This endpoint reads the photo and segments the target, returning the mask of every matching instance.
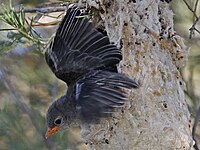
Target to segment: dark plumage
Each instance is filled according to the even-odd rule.
[[[88,18],[84,16],[76,6],[68,9],[66,14],[58,28],[54,40],[45,54],[46,62],[57,77],[67,83],[68,87],[67,94],[56,101],[50,106],[47,115],[47,125],[49,129],[47,132],[46,137],[50,136],[53,133],[58,130],[72,126],[77,124],[79,120],[91,122],[98,120],[102,117],[106,117],[111,115],[115,108],[122,107],[126,99],[125,94],[127,94],[120,89],[125,88],[129,89],[138,87],[137,83],[125,76],[116,72],[116,64],[118,64],[122,58],[121,51],[115,45],[111,44],[107,36],[105,36],[94,28]]]

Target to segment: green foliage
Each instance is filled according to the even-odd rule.
[[[6,23],[12,27],[12,30],[16,30],[18,32],[11,32],[8,34],[8,38],[11,39],[12,42],[5,41],[6,45],[4,44],[2,48],[0,49],[0,53],[9,50],[4,47],[5,46],[14,46],[14,43],[22,43],[28,45],[33,45],[37,46],[37,49],[41,51],[43,54],[44,47],[46,43],[47,45],[47,41],[38,34],[33,28],[34,18],[27,20],[23,5],[21,5],[19,9],[19,13],[16,12],[12,6],[12,1],[10,0],[9,3],[9,7],[6,7],[3,3],[2,5],[3,13],[0,17],[0,20]],[[7,30],[6,28],[5,30]]]
[[[5,53],[11,49],[13,44],[13,42],[9,41],[3,40],[1,41],[0,42],[0,55],[1,55]]]

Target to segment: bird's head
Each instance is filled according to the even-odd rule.
[[[66,126],[67,121],[65,115],[62,111],[62,106],[59,106],[59,102],[57,101],[55,101],[49,108],[46,115],[47,130],[45,135],[46,139],[51,136],[51,135],[57,131],[61,130],[65,128],[66,128],[67,124]]]
[[[68,129],[71,127],[77,127],[79,124],[79,122],[77,118],[77,112],[75,102],[73,99],[69,98],[65,97],[67,96],[63,96],[58,99],[59,100],[54,101],[47,111],[46,118],[47,130],[45,135],[46,139],[51,136],[51,135],[57,131],[63,130],[64,129]]]

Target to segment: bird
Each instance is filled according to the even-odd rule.
[[[110,42],[109,38],[94,27],[90,19],[82,12],[78,6],[74,6],[67,9],[66,13],[58,27],[55,36],[45,54],[46,62],[51,70],[55,75],[58,78],[66,83],[68,88],[66,94],[54,101],[48,109],[46,117],[47,130],[45,136],[47,140],[53,133],[75,126],[79,126],[80,122],[93,123],[97,123],[102,118],[110,117],[115,112],[117,108],[122,108],[127,98],[126,96],[127,92],[122,89],[129,89],[138,88],[139,84],[126,76],[117,72],[117,66],[122,59],[122,54],[120,48]]]

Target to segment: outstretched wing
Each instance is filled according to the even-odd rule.
[[[73,7],[68,9],[66,14],[61,23],[56,33],[54,40],[51,44],[50,47],[45,54],[46,61],[49,66],[56,76],[67,83],[71,82],[70,80],[74,81],[82,74],[90,71],[96,69],[102,69],[106,67],[112,66],[118,63],[122,59],[121,52],[114,44],[110,44],[109,40],[107,36],[105,36],[94,28],[93,28],[91,23],[88,18],[83,15],[77,7]]]
[[[101,117],[106,117],[112,114],[113,111],[115,111],[115,108],[122,107],[126,99],[125,95],[128,94],[120,88],[125,88],[129,89],[138,87],[138,84],[132,80],[122,74],[105,71],[96,71],[86,75],[86,76],[82,78],[77,81],[74,88],[75,94],[75,98],[77,102],[77,109],[78,109],[82,119],[85,121],[90,121],[97,120]]]

